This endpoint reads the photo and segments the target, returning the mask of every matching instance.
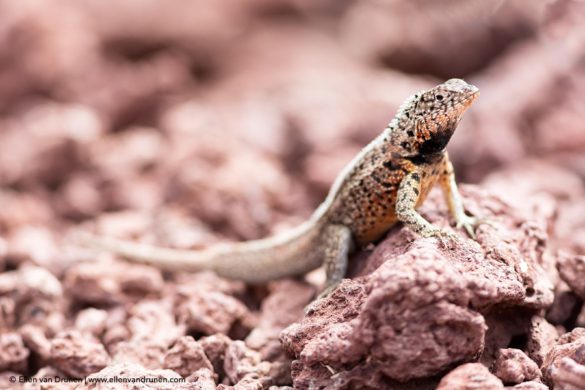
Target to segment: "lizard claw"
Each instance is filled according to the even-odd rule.
[[[428,233],[423,236],[428,237],[433,237],[437,238],[440,242],[442,246],[449,248],[455,247],[455,244],[461,242],[461,240],[456,234],[442,229],[437,228],[432,230]]]
[[[456,226],[457,229],[463,228],[467,233],[472,240],[478,240],[475,232],[476,228],[480,225],[485,224],[493,225],[492,221],[488,219],[475,217],[464,214],[464,215],[458,218]]]

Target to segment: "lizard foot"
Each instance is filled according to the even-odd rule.
[[[475,232],[476,228],[480,225],[485,224],[493,225],[492,221],[486,218],[481,218],[470,216],[465,214],[457,220],[456,228],[463,228],[467,233],[472,240],[478,240]]]
[[[457,244],[461,242],[460,238],[457,234],[438,228],[436,228],[422,235],[425,237],[432,237],[437,238],[442,246],[448,248],[453,248]]]

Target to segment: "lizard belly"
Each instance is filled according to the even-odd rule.
[[[362,246],[380,239],[392,226],[398,222],[395,211],[397,192],[397,184],[389,189],[380,187],[378,193],[383,193],[384,197],[371,197],[367,198],[361,204],[361,209],[365,211],[360,219],[356,222],[353,230],[356,241]],[[430,191],[436,183],[438,178],[436,168],[430,166],[421,169],[422,177],[420,188],[420,193],[416,205],[417,208],[425,201]]]
[[[394,211],[386,215],[382,218],[375,221],[375,224],[369,225],[359,233],[356,237],[356,241],[362,246],[372,242],[376,241],[382,237],[392,226],[398,222]]]

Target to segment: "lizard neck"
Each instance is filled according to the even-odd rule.
[[[403,158],[411,162],[415,165],[433,164],[439,162],[444,158],[445,152],[444,150],[430,154],[425,154],[421,153],[411,156]]]

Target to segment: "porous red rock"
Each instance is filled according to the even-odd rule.
[[[206,370],[213,373],[213,367],[207,357],[201,345],[190,336],[183,336],[177,340],[173,347],[166,352],[163,363],[163,367],[177,372],[182,376],[186,378],[190,376],[194,373],[200,370]]]
[[[585,382],[580,383],[576,378],[584,378],[585,368],[585,328],[575,328],[570,332],[565,334],[560,337],[557,343],[550,351],[546,357],[542,365],[542,371],[544,375],[544,379],[550,384],[558,385],[567,389],[573,390],[572,385],[577,384],[583,387],[575,387],[575,390],[585,388]]]
[[[41,327],[33,325],[26,325],[20,328],[20,334],[27,348],[32,352],[37,355],[41,362],[44,363],[48,361],[51,355],[51,342],[46,336],[43,329]]]
[[[416,73],[431,73],[447,78],[453,74],[465,74],[483,66],[480,59],[501,51],[536,27],[539,15],[542,11],[543,5],[527,1],[512,3],[506,3],[497,9],[481,3],[470,4],[464,1],[429,3],[418,1],[404,3],[399,1],[391,1],[383,3],[359,3],[351,6],[342,19],[342,30],[344,39],[354,51],[372,61],[383,62],[394,69],[417,69]],[[467,40],[456,39],[457,31],[469,31]],[[422,25],[413,25],[407,21],[418,18],[426,22]],[[457,54],[465,58],[456,64],[449,60]],[[501,33],[495,41],[491,35],[495,28]],[[435,49],[438,42],[444,43],[439,51]],[[487,19],[483,16],[489,12],[493,18]]]
[[[504,389],[504,386],[500,380],[495,375],[491,374],[486,367],[479,363],[468,363],[460,366],[443,377],[436,390],[452,390],[456,389],[461,390],[499,390]]]
[[[13,325],[34,324],[57,330],[62,326],[63,290],[61,282],[45,268],[29,265],[24,265],[16,270],[0,274],[0,296],[2,300],[2,306],[7,309],[3,321]]]
[[[260,389],[265,388],[279,379],[273,376],[274,370],[271,363],[267,361],[263,361],[260,353],[247,347],[243,341],[229,339],[227,336],[220,334],[204,337],[198,342],[204,350],[206,356],[213,367],[213,371],[217,377],[217,382],[225,384],[219,386],[234,386],[239,389],[257,388]],[[203,372],[202,375],[207,378],[207,372]],[[201,379],[208,383],[209,379]],[[194,374],[195,377],[199,376]]]
[[[149,301],[145,300],[129,309],[129,316],[124,325],[127,332],[122,340],[117,343],[110,343],[109,347],[114,360],[118,361],[138,363],[144,367],[154,369],[161,366],[166,352],[170,345],[184,333],[184,328],[176,323],[169,302],[161,301]]]
[[[232,296],[216,291],[196,290],[187,296],[179,297],[175,311],[179,324],[185,325],[189,332],[200,332],[206,335],[211,335],[217,333],[228,334],[235,324],[239,324],[249,329],[252,319],[248,310],[244,304]]]
[[[136,297],[143,297],[149,294],[156,295],[160,293],[163,283],[161,273],[152,267],[143,265],[124,262],[100,261],[101,262],[81,263],[75,264],[68,269],[64,278],[64,286],[68,293],[77,302],[96,305],[103,304],[108,305],[124,302]]]
[[[478,229],[478,243],[464,238],[453,247],[447,248],[436,240],[415,237],[404,228],[391,231],[387,239],[378,245],[359,272],[361,276],[350,281],[345,279],[331,296],[313,305],[314,310],[299,323],[288,328],[281,335],[284,347],[298,359],[293,372],[295,386],[302,387],[323,376],[323,364],[336,372],[337,381],[353,369],[363,369],[365,378],[379,374],[402,382],[434,375],[457,363],[477,359],[483,352],[486,327],[482,313],[512,306],[529,309],[545,308],[552,303],[552,287],[541,267],[545,234],[539,226],[524,221],[497,198],[466,187],[467,203],[474,213],[498,218],[497,226],[484,225]],[[425,215],[437,225],[447,225],[438,197],[431,197],[426,204],[430,211]],[[529,315],[525,320],[528,329]]]
[[[574,293],[584,300],[585,300],[585,256],[575,256],[565,253],[560,254],[557,262],[557,266],[560,276],[569,286]]]
[[[216,375],[212,369],[204,368],[200,368],[194,372],[186,378],[187,382],[191,383],[199,390],[216,390]]]
[[[492,371],[503,383],[508,385],[513,384],[519,384],[523,382],[540,378],[542,374],[537,364],[532,360],[521,350],[512,348],[500,349],[500,350],[493,368]]]
[[[313,286],[293,280],[284,280],[271,283],[269,287],[271,293],[263,300],[258,319],[257,325],[246,338],[246,344],[253,349],[261,352],[263,359],[271,359],[276,357],[283,353],[279,340],[279,334],[285,327],[301,319],[303,315],[303,310],[315,295],[315,290]]]
[[[24,344],[22,338],[18,333],[6,332],[4,333],[0,333],[0,371],[15,371],[21,373],[25,373],[28,367],[28,358],[30,353]]]
[[[585,328],[585,305],[581,307],[581,310],[576,320],[576,326]]]
[[[94,308],[88,308],[79,312],[75,320],[75,329],[82,333],[87,333],[97,338],[101,337],[106,328],[108,313],[107,311]]]
[[[575,314],[582,306],[582,301],[570,288],[564,281],[560,280],[555,287],[555,298],[551,307],[547,310],[546,319],[552,324],[556,325],[571,326],[570,322],[572,321]]]
[[[554,389],[559,390],[581,390],[585,389],[585,359],[582,358],[585,354],[585,348],[582,346],[577,352],[580,356],[581,363],[578,362],[568,357],[565,357],[560,360],[551,373],[551,378],[554,384]]]
[[[110,362],[110,357],[101,343],[94,339],[86,338],[76,331],[65,331],[54,338],[51,342],[51,355],[49,361],[51,365],[69,376],[76,378],[83,378],[104,368]]]
[[[272,362],[270,376],[275,384],[290,384],[290,368],[291,359],[285,354],[279,339],[280,332],[287,326],[302,318],[304,309],[315,296],[315,289],[311,285],[297,281],[286,279],[285,280],[272,282],[269,286],[270,294],[263,300],[256,326],[245,339],[246,345],[252,349],[260,352],[262,359]]]
[[[233,341],[228,346],[225,352],[224,363],[224,372],[231,383],[238,384],[244,381],[248,381],[259,384],[261,388],[268,386],[273,382],[270,376],[270,363],[262,360],[259,353],[250,349],[241,341]]]
[[[222,378],[225,374],[224,369],[224,361],[227,348],[231,341],[228,337],[222,334],[217,334],[210,336],[204,337],[199,340],[198,341],[204,349],[205,353],[209,360],[212,364],[214,368],[214,372],[218,374]]]
[[[512,387],[508,387],[509,389],[518,390],[549,390],[549,387],[544,384],[540,382],[533,381],[529,381],[514,386]]]
[[[559,336],[557,329],[543,318],[535,315],[531,320],[530,327],[527,335],[526,354],[541,367],[551,349],[554,347]]]
[[[343,371],[343,367],[366,366],[375,371],[379,370],[388,377],[403,381],[430,376],[457,361],[476,358],[482,352],[485,324],[481,315],[464,307],[469,304],[470,296],[458,274],[446,272],[447,265],[438,257],[425,257],[421,250],[385,263],[372,274],[365,284],[365,290],[370,294],[364,301],[357,316],[344,318],[343,312],[330,311],[337,306],[342,306],[348,287],[344,284],[324,304],[304,319],[299,330],[288,328],[283,335],[284,346],[290,351],[300,341],[302,349],[298,356],[308,372],[321,365],[326,365],[337,371]],[[309,373],[295,377],[295,385],[302,387],[306,384],[300,380],[309,380]],[[379,364],[371,364],[365,359],[366,354]],[[424,358],[419,354],[422,349],[426,352]],[[415,256],[417,266],[412,268]],[[313,329],[321,323],[321,329]],[[450,349],[442,348],[449,343]]]
[[[199,359],[201,350],[174,349],[173,343],[188,331],[192,336],[221,331],[197,340],[214,369],[202,368],[189,375],[185,384],[161,382],[161,387],[261,389],[269,383],[292,384],[290,370],[298,387],[434,390],[442,376],[476,372],[461,363],[483,349],[478,361],[491,368],[500,349],[519,348],[548,372],[548,385],[574,390],[582,380],[579,340],[557,342],[558,335],[585,324],[582,273],[574,256],[585,254],[585,164],[582,97],[585,91],[583,2],[522,0],[491,2],[459,0],[390,0],[381,2],[276,0],[164,1],[148,0],[128,2],[55,0],[51,3],[26,0],[0,3],[0,271],[0,337],[12,335],[0,359],[12,366],[0,374],[0,387],[30,390],[73,388],[78,384],[11,384],[10,375],[49,379],[66,378],[70,375],[51,367],[51,342],[59,331],[75,331],[97,349],[101,343],[113,360],[102,377],[183,379],[176,372],[160,371],[165,356]],[[454,76],[465,78],[481,89],[481,96],[467,113],[448,147],[459,183],[491,176],[480,187],[510,202],[510,209],[494,199],[478,205],[474,195],[465,200],[470,213],[495,218],[495,230],[486,225],[479,228],[480,247],[467,241],[453,250],[395,227],[373,255],[365,251],[353,257],[348,278],[328,301],[318,303],[304,323],[296,323],[312,288],[301,281],[279,281],[267,286],[251,286],[202,273],[172,273],[134,268],[121,260],[82,268],[61,242],[65,231],[80,229],[79,222],[96,220],[100,234],[192,250],[218,242],[260,238],[302,222],[322,199],[341,168],[384,128],[406,96]],[[422,210],[435,225],[447,226],[445,203],[434,198]],[[282,327],[293,323],[282,338],[298,357],[292,364],[275,338]],[[433,375],[398,383],[387,376],[401,369],[400,375]],[[544,390],[547,386],[530,380],[511,388]],[[176,324],[179,305],[190,323]],[[555,300],[550,308],[549,280],[555,285]],[[105,388],[111,385],[80,384],[80,388]],[[475,365],[479,377],[490,378],[485,369]],[[86,345],[72,344],[67,348],[91,351]],[[571,258],[557,257],[556,249],[563,249]],[[392,291],[392,283],[412,291]],[[101,260],[90,252],[84,260]],[[116,389],[135,385],[115,384]]]
[[[12,265],[25,265],[29,266],[32,263],[38,266],[37,272],[44,272],[48,270],[55,272],[55,261],[60,255],[55,234],[48,228],[40,226],[26,226],[18,228],[12,229],[11,234],[7,235],[6,248],[6,257],[13,259]],[[27,272],[33,272],[32,268]]]

